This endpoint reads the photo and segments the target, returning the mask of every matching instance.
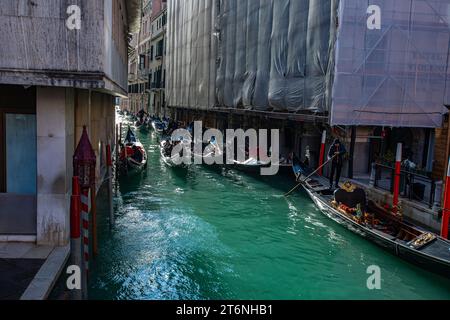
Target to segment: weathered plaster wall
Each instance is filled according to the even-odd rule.
[[[39,87],[37,91],[37,176],[38,189],[37,196],[37,243],[43,245],[66,245],[69,240],[69,223],[71,178],[70,169],[72,161],[72,155],[74,148],[74,89]]]
[[[128,20],[126,10],[126,3],[122,0],[2,0],[0,7],[0,43],[5,44],[0,46],[0,83],[13,83],[18,84],[86,88],[100,88],[116,93],[125,94],[127,90],[127,44],[126,33]],[[71,30],[66,27],[67,9],[70,5],[78,5],[81,10],[81,30]]]
[[[96,170],[97,184],[98,188],[102,182],[103,176],[105,172],[105,161],[106,157],[105,152],[106,145],[113,142],[115,137],[115,117],[114,98],[110,95],[98,92],[89,92],[89,90],[76,90],[75,127],[75,145],[79,140],[84,126],[86,126],[92,146],[97,157],[97,166]]]
[[[52,70],[81,71],[103,71],[103,65],[103,0],[3,0],[0,9],[0,43],[9,44],[0,46],[0,69]],[[66,27],[67,9],[70,5],[77,5],[81,8],[82,16],[81,30],[70,30]]]

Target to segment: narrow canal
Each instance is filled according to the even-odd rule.
[[[345,229],[322,215],[302,191],[287,200],[281,195],[292,186],[293,182],[285,177],[276,177],[264,180],[233,171],[219,172],[200,166],[192,168],[185,172],[167,168],[160,158],[157,138],[152,134],[138,133],[149,154],[149,167],[141,176],[119,181],[115,200],[117,221],[113,231],[109,230],[106,207],[99,206],[99,256],[92,265],[89,298],[96,299],[275,299],[450,299],[450,281],[405,263]],[[366,269],[372,265],[379,265],[382,271],[382,290],[368,291]]]

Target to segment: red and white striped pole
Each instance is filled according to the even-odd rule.
[[[394,180],[393,201],[393,213],[398,213],[399,196],[400,190],[401,167],[402,155],[402,143],[398,143],[397,148],[396,158],[395,169]]]
[[[83,282],[83,288],[87,288],[88,279],[89,273],[89,251],[90,253],[89,246],[89,189],[82,189],[81,202],[82,228],[83,258],[83,265],[84,269]],[[87,289],[85,291],[87,294]]]
[[[447,239],[449,238],[449,234],[450,212],[450,158],[449,160],[447,172],[445,187],[444,201],[442,218],[441,235],[443,238]]]
[[[81,234],[81,217],[80,212],[81,208],[80,189],[79,177],[73,177],[72,184],[71,209],[70,213],[71,233],[71,261],[72,265],[78,266],[82,271],[82,257]],[[73,290],[73,300],[82,300],[82,292],[83,288],[80,290]]]
[[[323,167],[325,154],[326,140],[327,133],[326,130],[324,130],[322,136],[320,153],[319,164],[320,169],[319,169],[318,173],[321,177],[323,174]]]

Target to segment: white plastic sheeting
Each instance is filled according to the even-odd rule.
[[[341,19],[337,44],[336,72],[333,91],[333,105],[331,119],[331,124],[348,125],[381,125],[399,127],[440,127],[442,123],[446,79],[450,79],[448,65],[450,37],[450,0],[380,0],[372,1],[350,0],[340,0],[339,15]],[[366,13],[370,4],[378,5],[381,10],[381,29],[370,30],[367,26],[367,20],[370,15]]]
[[[167,81],[167,94],[169,106],[200,108],[208,108],[215,105],[216,56],[217,56],[215,26],[215,6],[213,0],[168,0],[167,57],[166,65]]]
[[[222,0],[219,5],[221,9],[217,17],[220,34],[219,66],[217,77],[217,98],[219,105],[231,108],[248,108],[260,110],[291,111],[309,110],[316,112],[324,112],[329,110],[335,39],[335,16],[337,9],[337,1],[309,0]]]
[[[448,67],[450,42],[450,0],[215,0],[168,0],[169,17],[168,70],[168,105],[197,108],[219,107],[298,112],[329,113],[331,125],[372,125],[422,127],[440,127],[445,103],[450,103],[450,71]],[[370,30],[367,25],[368,7],[376,4],[381,10],[381,29]]]
[[[338,0],[185,0],[168,0],[169,17],[168,80],[168,105],[199,108],[212,107],[244,108],[260,110],[297,111],[304,110],[324,112],[329,110],[332,73],[333,69],[335,22]],[[210,32],[210,37],[199,32],[202,27],[204,32]],[[209,84],[209,90],[203,90]]]

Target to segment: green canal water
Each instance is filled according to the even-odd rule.
[[[133,178],[119,181],[115,200],[116,225],[110,232],[105,201],[99,201],[99,256],[92,264],[89,299],[151,300],[204,299],[450,299],[450,281],[422,270],[400,260],[342,227],[321,214],[305,194],[300,192],[288,199],[281,196],[294,185],[288,177],[272,177],[264,180],[233,171],[218,172],[201,166],[195,167],[186,172],[166,168],[160,157],[157,138],[150,133],[139,135],[149,154],[149,165],[146,172]],[[367,266],[378,265],[382,272],[382,289],[373,291],[367,289]]]

